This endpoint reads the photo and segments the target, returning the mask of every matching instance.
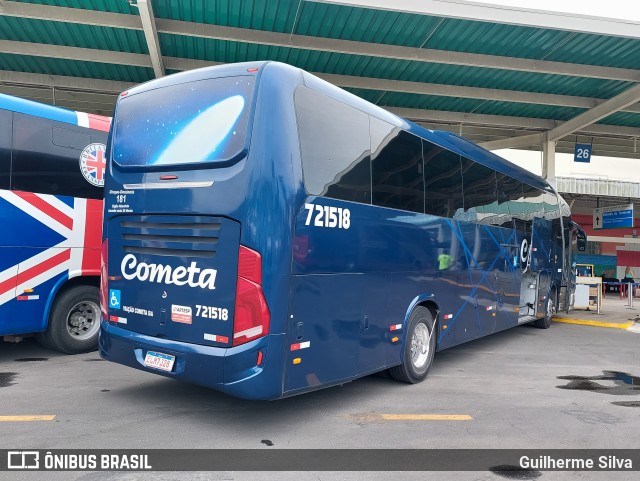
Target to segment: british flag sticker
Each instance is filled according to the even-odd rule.
[[[80,156],[80,169],[85,179],[93,185],[101,187],[104,186],[104,178],[106,162],[105,151],[106,153],[106,146],[101,143],[93,143],[86,146],[83,150]]]

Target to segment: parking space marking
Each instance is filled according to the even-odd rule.
[[[466,415],[442,414],[382,414],[382,419],[387,420],[400,421],[405,420],[428,421],[464,421],[473,420],[472,416]]]
[[[57,415],[14,415],[12,416],[0,416],[0,422],[12,422],[33,421],[52,421]]]
[[[379,413],[367,412],[369,413],[349,414],[347,417],[359,423],[378,423],[388,421],[470,421],[474,419],[471,416],[462,414],[410,414],[388,413]]]

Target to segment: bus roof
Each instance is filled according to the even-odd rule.
[[[66,109],[3,94],[0,93],[0,109],[6,110],[56,121],[97,130],[108,132],[111,121],[109,117],[68,110]]]
[[[301,69],[283,63],[270,61],[256,61],[221,65],[188,71],[152,80],[137,86],[121,94],[121,96],[132,95],[156,88],[218,77],[253,74],[259,78],[265,70],[269,74],[283,77],[295,75],[299,77],[299,82],[335,99],[371,115],[393,124],[428,141],[511,177],[543,190],[555,192],[552,186],[542,178],[528,171],[464,138],[450,132],[430,130],[392,113],[320,78]]]

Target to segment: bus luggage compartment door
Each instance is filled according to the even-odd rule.
[[[287,337],[285,392],[327,384],[354,377],[357,371],[357,361],[361,315],[361,302],[360,302],[362,275],[356,274],[293,275],[291,291],[292,296]]]

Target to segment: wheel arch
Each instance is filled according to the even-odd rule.
[[[52,289],[47,300],[43,313],[43,317],[41,322],[40,331],[44,331],[47,329],[51,310],[55,301],[61,294],[74,287],[84,285],[93,286],[99,288],[100,283],[100,279],[99,275],[83,275],[79,273],[72,274],[68,276],[64,276],[58,280]]]
[[[434,328],[437,329],[440,325],[438,317],[440,311],[439,304],[434,294],[421,294],[413,299],[406,312],[403,322],[403,346],[406,341],[406,333],[408,324],[412,313],[415,308],[420,306],[428,309],[432,314],[434,322]],[[439,351],[439,336],[436,336],[436,351]]]

